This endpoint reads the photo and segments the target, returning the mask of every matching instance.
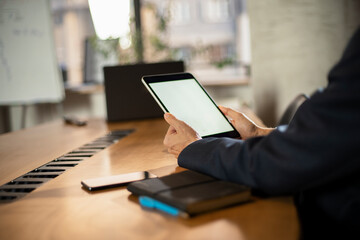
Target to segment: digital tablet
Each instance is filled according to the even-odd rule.
[[[220,110],[210,96],[196,79],[189,73],[179,73],[177,74],[155,75],[142,77],[142,81],[151,94],[164,112],[172,113],[174,116],[190,125],[193,129],[199,133],[201,137],[241,137],[226,117]]]

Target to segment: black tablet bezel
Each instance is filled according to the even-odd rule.
[[[222,137],[239,138],[241,137],[239,133],[237,132],[235,128],[223,113],[218,107],[214,101],[203,87],[192,74],[188,73],[178,73],[174,74],[169,74],[153,75],[143,76],[142,81],[143,83],[149,91],[156,101],[163,110],[165,112],[169,112],[165,105],[157,95],[153,89],[151,88],[150,83],[154,83],[168,81],[184,80],[189,79],[194,79],[195,81],[207,96],[210,100],[216,107],[221,114],[222,114],[226,121],[230,124],[233,129],[232,131],[219,133],[205,136],[202,136],[202,138],[213,137]]]

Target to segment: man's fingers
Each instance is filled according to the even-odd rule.
[[[218,106],[221,111],[226,115],[227,115],[228,108],[227,108],[223,106]]]
[[[175,133],[176,133],[176,129],[172,126],[170,125],[168,129],[164,139],[163,142],[164,145],[168,145],[169,138]]]
[[[173,130],[168,129],[168,134],[166,135],[172,135],[175,133],[177,134],[190,136],[194,139],[193,140],[201,138],[195,130],[185,122],[178,119],[173,115],[169,113],[165,113],[164,116],[165,119],[172,128],[173,126]]]
[[[165,113],[164,116],[165,121],[171,126],[172,126],[177,130],[179,130],[183,123],[183,121],[179,120],[173,115],[169,113]]]
[[[173,126],[176,124],[176,120],[177,120],[175,116],[169,113],[165,113],[164,116],[165,121],[170,125]]]
[[[177,158],[179,154],[179,151],[176,150],[171,147],[169,148],[168,149],[168,153],[172,154],[173,155]]]
[[[170,125],[166,134],[166,135],[170,135],[171,134],[176,133],[176,129],[172,126]]]

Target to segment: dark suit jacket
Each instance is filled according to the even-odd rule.
[[[180,166],[205,173],[220,178],[248,185],[271,195],[294,195],[302,228],[303,238],[325,239],[328,235],[332,238],[339,234],[343,240],[350,233],[358,234],[360,230],[360,28],[355,34],[348,45],[339,63],[333,67],[328,76],[329,83],[325,90],[317,93],[301,105],[288,127],[280,127],[267,136],[251,138],[245,141],[227,138],[206,138],[193,143],[183,150],[179,156],[178,162]]]

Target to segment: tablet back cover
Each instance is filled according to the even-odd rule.
[[[162,117],[164,113],[154,100],[141,81],[141,79],[144,75],[148,75],[172,73],[184,72],[184,63],[181,61],[169,61],[171,62],[166,62],[142,64],[121,65],[115,66],[108,66],[104,67],[104,79],[107,114],[107,121],[117,121],[143,119],[149,118]]]

